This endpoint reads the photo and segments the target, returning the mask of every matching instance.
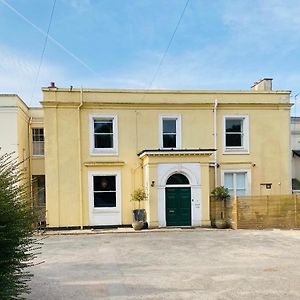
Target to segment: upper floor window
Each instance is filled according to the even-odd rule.
[[[32,131],[32,155],[39,156],[43,156],[44,154],[44,129],[42,128],[33,128]]]
[[[91,154],[100,154],[106,155],[104,154],[112,155],[117,154],[117,115],[91,115],[90,120],[90,132]]]
[[[248,125],[248,116],[236,115],[228,115],[224,117],[224,152],[248,152],[249,149],[248,144],[248,135],[249,137],[248,130],[249,132]]]
[[[179,115],[163,115],[161,116],[160,117],[160,140],[161,138],[160,144],[161,148],[171,149],[173,148],[177,148],[177,149],[181,147],[181,120]]]

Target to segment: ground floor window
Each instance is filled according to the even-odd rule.
[[[88,172],[89,200],[89,225],[121,225],[121,170],[94,170]]]
[[[93,178],[93,186],[94,202],[94,206],[95,208],[100,207],[116,207],[116,176],[98,176],[94,175]]]
[[[45,186],[45,175],[33,175],[32,178],[32,195],[34,202],[35,207],[35,211],[37,215],[37,223],[38,229],[42,229],[45,228],[46,224],[46,207]]]
[[[45,175],[35,175],[33,176],[32,177],[32,187],[33,197],[35,201],[35,205],[39,207],[43,207],[46,205],[45,200]]]
[[[230,195],[243,196],[248,194],[248,177],[249,175],[247,171],[224,171],[223,174],[223,184],[227,189],[228,187]]]

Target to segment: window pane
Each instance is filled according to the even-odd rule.
[[[240,134],[226,134],[226,147],[241,147],[242,145],[242,135]]]
[[[175,174],[171,176],[170,176],[167,181],[167,185],[184,184],[189,184],[189,181],[187,177],[182,174]]]
[[[32,155],[44,155],[44,142],[42,141],[33,141],[32,146]]]
[[[113,120],[94,120],[94,132],[97,133],[113,133]]]
[[[116,191],[116,177],[114,176],[94,176],[93,179],[94,187],[94,191]]]
[[[234,190],[232,189],[227,189],[229,190],[229,194],[232,196],[234,196]]]
[[[44,141],[44,129],[42,128],[33,128],[32,131],[32,140],[35,141]]]
[[[237,119],[226,119],[226,132],[242,132],[242,122],[244,121]]]
[[[116,192],[95,192],[94,195],[94,207],[116,207]]]
[[[176,148],[176,135],[174,134],[166,134],[164,135],[163,136],[163,147],[166,148]]]
[[[237,189],[236,191],[236,195],[239,196],[245,196],[246,194],[246,190],[244,189]]]
[[[176,133],[176,119],[164,119],[163,122],[163,133]]]
[[[228,188],[229,189],[233,189],[233,173],[225,173],[224,176],[224,186]]]
[[[236,186],[237,184],[236,188],[239,189],[244,189],[246,188],[245,181],[246,177],[246,173],[236,173]]]
[[[95,148],[113,148],[113,134],[95,134]]]

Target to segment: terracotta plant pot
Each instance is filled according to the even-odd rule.
[[[216,221],[215,219],[215,224],[218,229],[223,229],[227,228],[227,221],[224,219],[217,219]]]
[[[144,226],[144,222],[142,221],[134,221],[132,224],[133,229],[136,230],[142,230]]]

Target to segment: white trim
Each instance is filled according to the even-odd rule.
[[[235,114],[233,115],[223,115],[223,139],[222,143],[223,147],[223,154],[249,154],[249,116],[244,114]],[[242,130],[243,135],[242,144],[244,144],[240,147],[226,147],[226,119],[234,119],[241,120],[243,121]]]
[[[179,114],[161,114],[163,115],[159,115],[159,131],[160,145],[160,149],[181,149],[181,115]],[[164,148],[163,145],[163,120],[167,120],[165,119],[175,119],[176,121],[176,148]]]
[[[166,186],[164,187],[173,188],[171,187],[176,188],[187,187],[191,187],[191,185],[189,184],[166,184]],[[177,174],[179,173],[174,173]],[[180,174],[182,174],[181,172]]]
[[[246,195],[251,195],[251,169],[222,169],[221,172],[221,185],[224,186],[225,180],[225,173],[246,173]],[[236,188],[234,185],[234,189]]]
[[[90,155],[93,156],[105,155],[114,156],[118,155],[118,116],[115,114],[95,114],[91,113],[89,116],[89,123],[90,147]],[[112,120],[113,122],[113,143],[114,147],[112,148],[95,148],[94,141],[94,120]]]
[[[16,113],[18,112],[18,108],[16,107],[0,107],[0,113]]]
[[[88,171],[88,182],[89,204],[89,217],[90,225],[121,225],[121,171]],[[93,177],[95,176],[116,176],[116,207],[100,207],[94,208],[94,200]]]
[[[158,164],[157,170],[158,174],[157,180],[158,210],[158,227],[166,227],[166,187],[177,187],[174,185],[165,185],[169,177],[176,173],[184,174],[188,179],[190,184],[188,185],[184,185],[184,187],[191,187],[191,226],[201,226],[202,210],[202,200],[201,177],[201,168],[200,163],[182,163],[176,164]]]

